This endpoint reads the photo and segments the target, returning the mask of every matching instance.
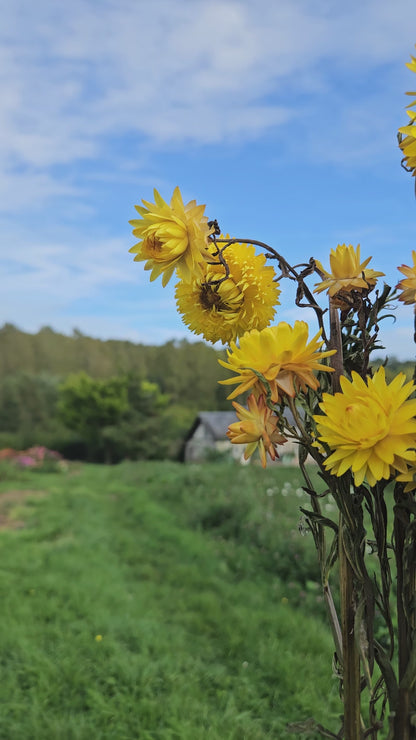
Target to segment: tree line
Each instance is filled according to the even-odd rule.
[[[199,410],[229,409],[226,389],[217,382],[227,375],[217,361],[226,354],[200,342],[170,341],[160,346],[149,346],[126,341],[93,339],[75,329],[71,337],[60,334],[47,327],[34,334],[25,333],[9,323],[0,328],[0,447],[23,449],[36,444],[42,444],[69,457],[116,461],[125,457],[150,459],[179,456],[186,433]]]
[[[170,341],[160,346],[149,346],[121,340],[100,340],[89,337],[76,330],[69,336],[57,333],[47,326],[35,334],[25,333],[9,323],[0,328],[0,446],[23,450],[36,444],[60,451],[65,457],[100,461],[115,462],[127,457],[133,459],[180,458],[185,436],[197,413],[202,410],[230,410],[230,402],[225,399],[229,390],[217,382],[228,374],[217,362],[226,354],[202,342]],[[388,362],[387,373],[393,375],[402,370],[411,379],[414,369],[413,362],[400,363],[394,358]]]

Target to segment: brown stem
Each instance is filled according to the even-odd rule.
[[[409,641],[408,626],[403,599],[404,580],[403,563],[403,552],[407,525],[410,520],[410,515],[403,509],[395,511],[394,524],[394,538],[397,573],[397,606],[398,628],[398,649],[399,671],[399,683],[402,679],[406,670],[409,653]]]
[[[336,609],[329,583],[327,583],[323,588],[325,602],[329,615],[332,634],[335,646],[336,654],[341,664],[343,659],[342,654],[343,649],[342,640],[342,634]]]
[[[394,738],[399,740],[410,740],[415,737],[416,728],[411,729],[410,722],[410,688],[404,680],[409,663],[409,656],[411,652],[411,632],[404,605],[404,561],[403,556],[407,528],[410,521],[410,514],[404,507],[400,507],[400,502],[406,497],[396,486],[395,495],[396,503],[394,521],[394,545],[397,573],[397,609],[398,631],[398,669],[399,685],[397,706],[392,708],[394,715],[393,723],[394,729]]]
[[[330,336],[329,349],[336,349],[336,353],[331,357],[330,362],[335,371],[332,376],[332,384],[334,393],[340,390],[340,384],[339,380],[343,373],[343,359],[342,342],[340,322],[339,314],[339,310],[334,306],[330,299],[330,307],[329,311],[330,315]]]
[[[416,345],[416,307],[415,305],[414,314],[414,342]]]
[[[345,740],[360,740],[362,736],[360,710],[361,687],[360,682],[360,663],[359,650],[354,631],[356,606],[355,597],[354,573],[346,551],[345,538],[345,528],[347,524],[341,512],[339,531],[339,558],[342,646],[343,682],[344,726]],[[330,299],[330,348],[336,350],[330,361],[335,371],[332,377],[333,393],[340,391],[340,378],[343,373],[343,359],[341,330],[338,309],[332,305]]]
[[[215,244],[223,243],[226,247],[234,243],[243,243],[258,246],[265,250],[273,257],[278,260],[280,268],[285,276],[293,275],[293,279],[297,278],[296,270],[292,267],[282,255],[269,245],[261,241],[242,238],[219,238],[217,237],[213,240]]]
[[[288,278],[293,281],[297,282],[298,287],[295,301],[297,306],[311,308],[314,310],[324,341],[327,342],[327,338],[323,318],[325,312],[315,298],[305,282],[305,278],[309,275],[315,272],[321,274],[317,268],[313,257],[306,263],[292,267],[284,257],[271,246],[263,242],[256,240],[241,238],[225,238],[219,237],[214,234],[210,238],[212,242],[217,248],[218,252],[212,256],[219,258],[221,264],[225,264],[225,258],[222,256],[227,247],[233,244],[238,243],[254,245],[266,250],[266,257],[277,260],[281,273],[277,280],[281,278]],[[300,273],[296,270],[300,267],[304,268]],[[301,302],[303,298],[308,302]],[[224,245],[221,247],[217,246],[220,244]]]
[[[344,715],[344,734],[345,740],[360,740],[362,736],[360,710],[360,698],[361,694],[360,677],[360,659],[354,631],[355,613],[355,592],[353,571],[345,549],[343,518],[341,514],[339,534],[340,591],[342,640],[343,651],[343,693]]]
[[[411,730],[409,718],[410,706],[410,700],[409,691],[399,688],[398,699],[393,725],[394,727],[394,740],[410,740],[416,736],[414,734],[410,734]]]

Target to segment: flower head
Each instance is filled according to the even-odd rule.
[[[402,265],[398,268],[406,277],[397,284],[396,289],[402,291],[401,295],[399,295],[399,300],[408,305],[416,304],[416,251],[412,250],[413,267]]]
[[[274,306],[279,303],[278,298],[280,292],[278,283],[274,282],[275,274],[273,267],[265,265],[266,259],[263,254],[256,255],[253,245],[234,243],[226,247],[221,253],[226,265],[219,260],[217,247],[212,246],[210,250],[212,259],[201,266],[201,273],[195,275],[189,280],[183,280],[177,284],[175,293],[178,310],[187,326],[197,334],[202,334],[207,341],[228,343],[251,329],[262,329],[269,325],[275,314]]]
[[[260,331],[255,329],[241,336],[239,347],[232,341],[227,352],[228,362],[218,360],[221,365],[237,374],[235,378],[230,378],[219,382],[226,385],[238,383],[238,387],[228,396],[232,398],[252,388],[256,396],[267,393],[270,387],[272,401],[277,402],[280,395],[285,394],[293,398],[299,389],[306,391],[308,387],[317,390],[319,383],[312,370],[332,371],[330,367],[321,364],[321,360],[333,354],[336,350],[319,351],[323,343],[320,330],[308,343],[308,325],[302,321],[296,321],[293,327],[282,321],[276,326],[266,328]]]
[[[211,232],[207,219],[204,215],[205,206],[197,205],[195,201],[191,201],[185,206],[179,189],[176,186],[169,206],[154,189],[155,204],[143,201],[144,206],[134,206],[142,218],[129,221],[133,227],[133,235],[141,240],[128,251],[136,255],[134,261],[146,261],[145,270],[151,270],[151,282],[163,273],[162,281],[163,287],[167,284],[175,270],[182,276],[189,279],[192,273],[198,269],[198,265],[203,262],[208,244],[207,238]]]
[[[239,421],[231,424],[227,432],[227,436],[233,444],[247,444],[243,457],[247,460],[258,447],[262,466],[266,468],[266,452],[274,462],[277,456],[276,446],[283,444],[288,440],[277,429],[278,418],[266,404],[265,398],[261,395],[257,400],[254,394],[250,394],[247,400],[247,408],[233,401]]]
[[[349,295],[354,291],[360,293],[368,293],[376,284],[376,278],[384,275],[384,273],[365,268],[371,260],[371,256],[360,264],[360,244],[355,248],[351,245],[342,244],[331,250],[330,257],[330,264],[331,272],[329,273],[323,268],[320,262],[316,261],[317,268],[324,276],[324,280],[316,285],[314,292],[319,293],[326,290],[336,306],[343,308],[350,307]]]
[[[412,108],[416,105],[416,99],[410,102],[406,107],[406,111],[411,121],[409,125],[399,128],[398,140],[399,146],[403,154],[402,165],[415,176],[416,174],[416,129],[415,125],[416,119],[416,111],[410,110]],[[416,72],[416,57],[411,55],[411,62],[406,64],[406,65],[411,71]],[[407,92],[406,94],[410,96],[416,96],[416,92]]]
[[[320,405],[323,415],[314,416],[317,426],[318,443],[325,443],[333,451],[323,464],[333,475],[340,476],[350,469],[353,474],[356,485],[361,485],[365,477],[371,486],[381,479],[389,479],[392,470],[406,471],[406,461],[411,461],[414,455],[412,450],[416,445],[416,399],[407,400],[416,388],[412,381],[407,383],[404,373],[398,374],[390,384],[386,383],[384,368],[380,367],[372,378],[368,378],[367,383],[354,371],[350,382],[346,377],[341,377],[341,391],[333,395],[323,394],[323,401]]]

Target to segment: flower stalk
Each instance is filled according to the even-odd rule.
[[[349,522],[340,510],[339,531],[339,575],[342,645],[342,652],[341,656],[344,714],[344,734],[345,740],[361,740],[362,736],[361,713],[361,694],[359,642],[355,633],[355,618],[358,599],[355,584],[354,570],[350,561],[346,544],[346,528]],[[340,378],[343,373],[343,353],[341,328],[338,308],[334,305],[334,301],[330,299],[330,346],[335,352],[330,359],[331,364],[335,371],[331,379],[334,394],[340,391]]]
[[[357,606],[356,597],[357,597],[354,578],[354,572],[348,557],[345,538],[345,524],[343,515],[341,513],[339,531],[339,572],[341,615],[342,647],[342,678],[344,713],[344,734],[345,740],[362,740],[361,709],[360,657],[355,630],[355,618]]]
[[[412,529],[411,522],[411,512],[414,505],[413,494],[404,493],[402,484],[396,484],[394,495],[396,504],[394,511],[394,548],[397,572],[398,670],[398,693],[393,722],[393,738],[403,738],[403,740],[414,740],[416,736],[416,726],[411,723],[411,717],[415,715],[416,705],[415,624],[416,584],[416,574],[415,567],[408,568],[406,553]]]

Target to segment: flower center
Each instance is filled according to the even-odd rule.
[[[156,234],[149,234],[146,238],[146,247],[150,253],[156,253],[156,254],[161,252],[163,247],[163,242],[154,235]]]
[[[230,306],[224,301],[219,292],[219,286],[214,286],[206,282],[201,284],[199,294],[199,300],[202,307],[208,310],[214,308],[218,311],[225,311],[230,310]]]
[[[381,412],[372,406],[362,405],[358,403],[352,403],[345,407],[345,417],[344,422],[345,428],[356,441],[357,445],[364,448],[372,447],[380,440],[385,438],[388,433],[389,428],[388,419],[385,413]]]

